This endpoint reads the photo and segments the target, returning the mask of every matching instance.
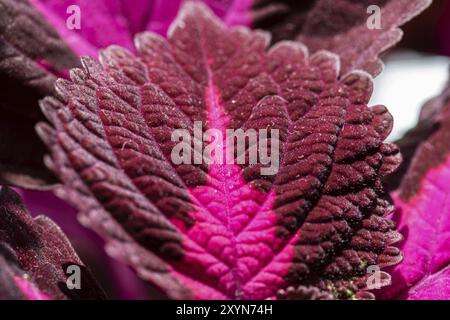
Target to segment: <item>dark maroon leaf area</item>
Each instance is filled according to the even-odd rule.
[[[55,178],[44,166],[42,160],[45,151],[45,147],[33,131],[36,123],[44,119],[38,105],[38,100],[54,92],[55,73],[78,65],[76,56],[58,36],[51,26],[47,24],[40,14],[25,0],[0,0],[0,86],[2,87],[0,99],[0,181],[27,187],[38,187],[55,182]]]
[[[386,179],[386,185],[390,191],[398,190],[405,178],[405,186],[400,193],[406,200],[416,194],[426,173],[431,169],[437,167],[447,160],[450,149],[449,137],[450,133],[450,116],[449,112],[450,106],[450,86],[448,86],[438,97],[432,99],[423,106],[417,125],[396,142],[402,152],[403,157],[403,161],[398,170]]]
[[[391,245],[400,239],[393,223],[383,216],[391,212],[391,207],[383,192],[380,179],[393,171],[400,162],[398,147],[382,143],[392,129],[392,118],[384,106],[367,107],[372,90],[372,77],[365,72],[355,71],[340,79],[339,57],[323,50],[311,56],[302,44],[285,41],[269,49],[270,38],[266,34],[242,28],[227,29],[201,4],[188,4],[169,31],[168,41],[152,33],[143,33],[136,38],[138,57],[115,45],[101,52],[100,64],[89,58],[82,59],[83,69],[72,69],[70,81],[57,80],[58,100],[48,97],[41,105],[52,126],[40,124],[39,133],[52,151],[48,164],[66,185],[56,193],[80,209],[82,223],[93,228],[109,240],[107,249],[110,254],[134,266],[142,277],[159,286],[172,298],[229,298],[254,299],[299,296],[347,298],[374,298],[366,291],[367,265],[378,264],[381,268],[401,261],[401,252]],[[174,129],[185,129],[192,134],[194,121],[202,121],[205,130],[209,128],[276,129],[280,132],[281,166],[276,176],[261,176],[261,166],[211,165],[174,165],[169,158],[176,142],[170,141]]]
[[[98,286],[96,282],[80,260],[66,237],[59,228],[49,218],[42,216],[33,219],[29,214],[18,196],[13,190],[3,187],[0,191],[0,267],[0,278],[4,279],[0,284],[0,296],[13,299],[18,298],[32,299],[36,297],[16,282],[23,283],[51,299],[100,299],[104,298],[103,292]],[[69,290],[65,284],[70,273],[66,273],[68,265],[77,265],[81,270],[81,290]]]
[[[280,290],[277,297],[280,300],[334,300],[336,296],[327,291],[323,291],[315,287],[300,286],[296,288],[290,287],[286,290]]]
[[[450,152],[450,87],[449,84],[440,96],[432,99],[423,106],[417,126],[406,133],[404,137],[395,143],[400,147],[405,160],[400,167],[398,171],[391,176],[386,180],[388,188],[393,191],[399,189],[401,199],[407,200],[414,196],[419,190],[423,179],[430,169],[435,168],[444,163],[447,159]]]
[[[19,300],[26,299],[26,296],[22,293],[15,280],[15,277],[22,277],[23,273],[17,266],[17,261],[15,256],[8,247],[0,246],[0,300]]]
[[[340,0],[333,1],[327,0],[306,0],[301,1],[289,0],[261,0],[254,3],[254,26],[272,31],[274,43],[284,39],[296,39],[307,45],[313,51],[324,49],[340,54],[342,61],[342,70],[343,74],[353,69],[363,69],[375,76],[382,71],[382,62],[377,58],[379,54],[391,47],[400,40],[402,33],[399,27],[419,13],[425,8],[430,5],[431,1],[423,0]],[[378,30],[369,30],[366,23],[369,17],[367,9],[370,5],[378,5],[381,9],[381,16],[382,28]]]

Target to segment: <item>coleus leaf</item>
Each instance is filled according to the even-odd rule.
[[[56,182],[55,178],[43,164],[42,159],[46,149],[34,132],[35,124],[44,119],[38,107],[38,100],[53,93],[55,75],[63,75],[66,69],[78,66],[77,54],[88,54],[96,56],[98,48],[113,44],[118,44],[131,48],[134,33],[147,29],[165,33],[167,27],[175,16],[181,1],[136,0],[132,1],[108,0],[87,1],[83,0],[72,1],[50,0],[0,0],[0,84],[2,88],[0,99],[0,111],[2,115],[0,119],[0,182],[33,189],[46,188]],[[247,17],[250,1],[227,1],[207,0],[206,2],[231,25],[239,23],[248,24]],[[67,26],[68,15],[67,10],[72,5],[79,5],[81,10],[82,24],[81,30],[69,30]]]
[[[50,298],[38,290],[35,285],[30,282],[27,274],[22,271],[18,268],[16,259],[9,248],[1,246],[0,244],[0,300],[21,300],[25,299],[34,300],[50,300]]]
[[[404,235],[406,239],[402,247],[405,258],[403,262],[393,270],[394,286],[382,292],[382,298],[421,299],[449,299],[450,295],[450,231],[450,190],[448,182],[450,178],[450,85],[441,95],[427,103],[422,111],[418,127],[407,134],[401,142],[408,147],[412,146],[411,159],[398,189],[393,194],[398,212],[399,229]]]
[[[309,57],[306,47],[296,42],[282,42],[268,50],[269,34],[240,27],[228,30],[204,5],[187,3],[170,29],[167,40],[152,33],[142,33],[135,39],[138,57],[117,45],[100,52],[100,65],[91,58],[82,58],[83,69],[72,69],[71,81],[57,80],[57,91],[64,104],[53,98],[44,99],[41,107],[54,127],[41,123],[37,130],[52,152],[46,162],[66,185],[56,193],[80,209],[82,223],[100,232],[109,242],[107,248],[110,254],[134,266],[143,278],[159,286],[172,298],[231,299],[251,299],[304,297],[308,295],[341,298],[372,298],[372,294],[366,291],[367,265],[389,266],[401,261],[400,251],[391,245],[400,239],[393,223],[384,217],[392,208],[383,193],[380,180],[398,166],[400,159],[397,147],[382,142],[391,130],[392,118],[384,106],[367,107],[372,89],[372,77],[365,72],[355,71],[339,79],[339,57],[323,50]],[[202,121],[205,129],[278,129],[280,133],[281,164],[277,175],[261,176],[260,165],[174,165],[169,159],[175,143],[170,140],[173,130],[182,128],[192,132],[194,121]],[[226,144],[221,144],[223,152],[227,152]]]
[[[411,195],[415,194],[420,186],[420,182],[429,169],[439,165],[446,159],[447,153],[446,149],[442,152],[437,153],[430,157],[422,151],[417,150],[426,143],[437,130],[445,132],[441,127],[441,123],[445,124],[448,120],[445,114],[445,110],[447,103],[450,99],[450,81],[443,93],[428,101],[422,108],[419,117],[417,125],[406,133],[403,137],[394,143],[400,148],[402,154],[403,160],[397,171],[385,178],[385,184],[390,192],[398,191],[403,180],[415,179],[415,181],[409,181],[404,183],[404,187],[402,193],[404,192],[407,198]],[[422,155],[422,164],[415,163],[416,169],[410,169],[412,163],[416,156]],[[416,172],[416,174],[405,174],[409,172],[411,173]]]
[[[86,0],[30,0],[55,28],[78,54],[97,56],[97,50],[114,44],[120,45],[133,51],[133,39],[135,34],[146,30],[156,32],[160,34],[165,34],[172,21],[176,16],[180,6],[185,0],[158,1],[154,0],[98,0],[94,1]],[[205,3],[228,25],[250,25],[251,0],[197,0]],[[66,23],[68,17],[67,8],[76,4],[80,9],[82,27],[78,30],[68,30]],[[107,29],[108,33],[103,32]]]
[[[29,212],[34,216],[38,215],[43,212],[61,228],[82,260],[89,268],[102,288],[103,288],[108,299],[133,300],[141,300],[156,299],[161,296],[157,294],[157,290],[151,287],[136,275],[134,271],[126,265],[109,256],[104,249],[104,241],[95,233],[91,230],[84,227],[78,222],[76,209],[69,205],[64,201],[56,197],[53,193],[40,191],[20,190],[20,195],[27,206]]]
[[[0,99],[0,172],[0,182],[29,187],[38,187],[55,182],[54,176],[47,170],[42,161],[46,148],[34,133],[34,127],[36,123],[44,119],[38,105],[38,100],[53,93],[54,82],[56,78],[50,70],[59,71],[78,65],[77,58],[39,14],[26,0],[0,0],[0,86],[2,87]]]
[[[296,39],[305,44],[313,51],[325,49],[340,54],[342,61],[342,70],[343,74],[355,69],[362,69],[376,76],[382,71],[382,63],[377,56],[397,43],[402,38],[402,33],[399,27],[414,17],[431,4],[432,0],[337,0],[333,1],[327,0],[308,0],[304,1],[286,0],[257,0],[254,5],[254,26],[271,31],[274,35],[274,42],[284,39]],[[380,7],[381,29],[369,29],[366,24],[369,17],[368,6],[376,5]]]
[[[29,215],[20,198],[13,190],[3,187],[0,192],[0,299],[28,299],[32,300],[65,299],[104,299],[104,294],[90,273],[80,260],[66,237],[56,224],[45,216],[40,216],[34,219]],[[66,282],[71,273],[66,273],[69,266],[76,266],[81,269],[81,289],[68,289]]]

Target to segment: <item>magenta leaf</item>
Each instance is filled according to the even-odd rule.
[[[82,58],[83,69],[72,69],[71,81],[57,80],[57,91],[64,104],[53,98],[46,98],[41,107],[54,127],[41,123],[37,130],[52,152],[46,162],[65,184],[56,193],[78,208],[82,222],[108,239],[107,252],[135,267],[141,277],[157,285],[173,298],[224,299],[252,299],[305,297],[374,298],[367,290],[367,267],[375,264],[381,268],[398,263],[402,259],[399,250],[391,245],[400,239],[393,223],[384,217],[392,209],[382,190],[380,179],[394,170],[400,161],[397,147],[382,143],[391,130],[392,118],[384,106],[367,107],[372,90],[372,77],[365,72],[355,71],[339,79],[339,57],[324,50],[310,56],[305,46],[294,42],[282,42],[271,48],[268,34],[240,27],[229,29],[203,5],[190,3],[185,5],[170,29],[167,40],[153,33],[143,33],[136,37],[137,56],[116,45],[101,52],[99,64],[91,58]],[[205,129],[216,129],[220,132],[230,129],[278,129],[280,134],[280,167],[276,175],[261,175],[263,165],[211,164],[173,164],[170,154],[176,144],[170,139],[174,129],[185,129],[192,134],[195,121],[200,121]],[[226,144],[218,139],[220,151],[212,155],[213,160],[229,152]],[[383,273],[384,285],[389,284],[389,274]]]
[[[410,132],[400,141],[405,148],[412,146],[410,154],[411,158],[407,166],[399,188],[393,194],[398,211],[399,229],[406,237],[403,245],[404,261],[393,270],[394,285],[390,288],[383,291],[382,298],[421,299],[450,299],[450,190],[448,182],[450,178],[450,86],[438,97],[433,99],[423,108],[418,127]]]
[[[77,58],[39,14],[26,0],[0,0],[0,85],[2,89],[0,97],[0,182],[29,187],[39,187],[55,182],[54,176],[47,170],[42,161],[45,151],[45,147],[33,131],[36,123],[44,119],[38,105],[38,100],[53,93],[54,82],[56,78],[49,70],[58,71],[78,65]]]
[[[285,39],[296,39],[305,44],[314,52],[318,50],[325,49],[341,55],[342,61],[342,66],[341,70],[343,74],[355,69],[362,69],[376,76],[382,71],[382,63],[378,58],[380,54],[394,45],[402,38],[402,32],[398,27],[404,24],[430,5],[432,0],[337,0],[333,1],[323,0],[308,0],[304,1],[286,0],[256,0],[254,7],[254,26],[271,31],[274,35],[274,41]],[[367,24],[368,19],[373,12],[368,13],[368,7],[376,4],[380,9],[381,29],[368,29]]]
[[[104,294],[79,258],[64,234],[56,224],[45,216],[40,216],[34,219],[29,215],[20,198],[13,190],[3,187],[0,192],[0,299],[29,299],[33,300],[52,299],[104,299]],[[70,266],[78,267],[80,271],[81,289],[69,289],[66,283],[72,272],[67,272]]]
[[[176,16],[180,6],[183,2],[196,0],[173,0],[168,1],[144,0],[30,0],[45,16],[73,49],[81,55],[88,55],[97,56],[97,50],[114,44],[133,50],[133,39],[135,34],[146,30],[164,34]],[[206,3],[228,25],[250,25],[252,0],[197,0]],[[79,30],[69,30],[66,25],[68,15],[66,9],[73,5],[80,7],[82,26]],[[109,30],[105,34],[104,30]]]

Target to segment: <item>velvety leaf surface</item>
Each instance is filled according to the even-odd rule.
[[[384,291],[382,297],[386,298],[419,299],[448,299],[450,295],[450,191],[449,183],[450,179],[450,87],[444,91],[442,95],[430,101],[423,109],[418,127],[407,134],[405,138],[401,140],[415,146],[409,165],[397,191],[393,193],[399,222],[399,229],[404,235],[406,239],[402,248],[404,255],[404,261],[394,269],[394,286]]]
[[[77,219],[77,210],[62,200],[58,198],[51,192],[20,190],[21,197],[26,204],[28,209],[32,216],[36,216],[43,213],[52,220],[63,230],[82,261],[88,266],[107,295],[108,299],[135,300],[140,300],[157,299],[162,297],[156,289],[150,287],[147,283],[138,277],[134,271],[128,266],[111,257],[105,252],[104,247],[105,243],[101,237],[91,230],[82,226]]]
[[[0,300],[51,300],[51,298],[40,291],[27,274],[18,267],[17,259],[10,248],[0,244]]]
[[[13,190],[3,187],[0,192],[0,298],[9,299],[29,299],[33,300],[50,299],[104,299],[104,294],[78,257],[64,234],[50,219],[44,216],[40,216],[34,219],[29,215],[20,198]],[[81,290],[69,290],[65,284],[70,274],[65,273],[69,265],[79,266],[81,270]]]
[[[46,148],[34,133],[34,127],[37,122],[44,119],[39,109],[38,100],[53,93],[53,86],[56,78],[50,70],[55,72],[78,65],[77,58],[39,14],[26,0],[0,0],[0,84],[1,88],[0,101],[0,182],[13,184],[28,187],[38,187],[55,181],[54,177],[43,164],[42,159]]]
[[[137,56],[116,45],[101,52],[99,64],[92,58],[82,58],[83,68],[71,70],[71,81],[57,80],[57,91],[64,104],[53,98],[46,99],[41,105],[53,127],[42,123],[37,130],[53,152],[47,162],[66,185],[56,193],[80,209],[81,221],[108,239],[107,249],[110,254],[134,266],[142,277],[159,286],[172,298],[237,299],[290,298],[292,294],[342,298],[373,298],[366,290],[366,266],[375,265],[383,267],[398,263],[401,259],[400,251],[391,245],[400,239],[392,222],[383,217],[392,210],[383,193],[380,179],[394,170],[400,161],[397,147],[382,143],[391,130],[392,118],[384,106],[367,107],[372,89],[372,78],[367,73],[355,71],[339,79],[339,60],[336,55],[323,51],[310,56],[303,45],[293,42],[283,42],[268,50],[269,35],[242,28],[228,29],[201,4],[187,4],[169,30],[168,40],[151,33],[140,34],[136,39]],[[174,165],[169,158],[175,143],[171,141],[172,130],[181,128],[193,133],[193,121],[201,121],[205,129],[278,129],[280,133],[281,165],[275,176],[261,176],[261,165]],[[230,151],[222,140],[220,152],[213,154],[212,161]],[[384,285],[389,283],[389,275],[384,273]]]
[[[178,11],[181,1],[131,0],[95,1],[79,0],[75,1],[47,0],[0,0],[0,83],[2,90],[0,97],[0,166],[0,182],[28,188],[43,188],[55,182],[55,178],[43,164],[42,160],[45,149],[41,141],[34,133],[35,124],[44,119],[38,107],[38,100],[53,93],[55,75],[64,75],[64,70],[79,65],[75,53],[97,56],[98,48],[113,44],[119,44],[131,49],[135,32],[146,30],[165,32]],[[249,8],[252,1],[230,1],[208,0],[206,1],[229,25],[238,24],[249,24]],[[69,30],[66,23],[69,16],[66,9],[72,5],[77,5],[81,8],[82,30]]]
[[[296,39],[305,44],[313,51],[324,49],[337,53],[342,57],[342,69],[343,74],[355,69],[362,69],[375,76],[382,71],[382,62],[378,59],[379,54],[391,47],[401,39],[402,33],[398,27],[404,24],[431,4],[432,0],[337,0],[333,1],[327,0],[257,0],[254,5],[254,26],[268,30],[274,34],[274,41],[285,39]],[[367,21],[370,15],[367,10],[370,5],[378,5],[381,9],[381,29],[370,30],[367,26]]]

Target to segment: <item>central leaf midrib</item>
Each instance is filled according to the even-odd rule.
[[[225,200],[225,207],[224,209],[226,217],[226,229],[230,235],[232,257],[230,269],[235,286],[232,294],[225,292],[225,294],[235,299],[239,299],[239,293],[241,289],[241,280],[238,274],[237,247],[236,236],[231,227],[231,209],[232,211],[231,204],[232,202],[229,196],[229,191],[232,186],[228,183],[227,174],[223,170],[227,171],[227,166],[221,165],[220,166],[219,174],[221,174],[220,184]],[[226,136],[225,132],[227,128],[214,125],[221,122],[219,118],[226,116],[220,111],[222,111],[219,104],[220,102],[216,97],[213,73],[208,63],[207,52],[205,45],[205,40],[203,37],[201,32],[199,32],[200,45],[202,57],[207,75],[208,86],[207,89],[207,97],[209,101],[207,101],[206,106],[210,105],[214,110],[218,118],[209,118],[212,116],[208,111],[207,114],[209,125],[214,127],[222,132],[222,138]],[[226,159],[226,142],[222,140],[223,150],[223,159]]]

